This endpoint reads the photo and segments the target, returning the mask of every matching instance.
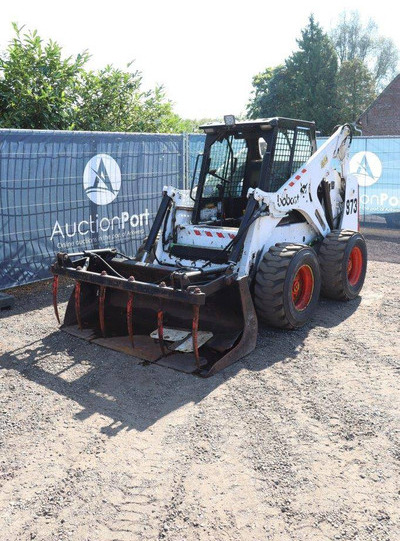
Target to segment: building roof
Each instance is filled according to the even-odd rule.
[[[395,86],[400,85],[400,72],[384,89],[375,99],[359,116],[357,120],[362,126],[362,119],[366,117],[371,111],[379,106],[382,102],[386,102],[388,100],[390,92],[394,89]],[[399,101],[398,105],[400,106],[400,92],[398,96]]]

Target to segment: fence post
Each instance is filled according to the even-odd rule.
[[[189,188],[189,134],[184,132],[183,137],[183,143],[184,165],[184,172],[183,187],[185,190]]]

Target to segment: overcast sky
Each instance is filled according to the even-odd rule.
[[[314,1],[306,0],[296,2],[263,0],[199,0],[195,2],[179,0],[116,0],[105,2],[101,0],[69,0],[65,2],[42,0],[30,1],[26,0],[8,1],[1,2],[0,35],[0,49],[4,50],[12,35],[11,21],[38,31],[44,39],[52,38],[62,46],[66,54],[76,54],[87,48],[92,55],[91,67],[98,68],[110,63],[123,69],[130,60],[135,60],[134,68],[143,72],[145,85],[148,89],[156,83],[164,84],[168,97],[174,102],[176,112],[186,118],[214,118],[230,113],[243,113],[250,94],[252,77],[267,67],[279,64],[296,48],[296,40],[312,12],[325,29],[329,29],[342,10],[358,9],[365,21],[369,16],[376,21],[382,34],[393,39],[400,48],[399,9],[396,3],[383,0]]]

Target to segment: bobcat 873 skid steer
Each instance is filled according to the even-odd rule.
[[[204,376],[210,376],[252,351],[256,343],[258,321],[278,328],[291,329],[304,325],[313,315],[320,293],[333,299],[350,300],[359,294],[365,278],[367,259],[365,240],[358,231],[358,183],[349,171],[348,149],[351,142],[350,125],[341,125],[317,151],[314,123],[284,118],[276,118],[236,122],[233,116],[227,116],[224,123],[201,126],[206,135],[203,154],[198,155],[190,191],[165,185],[161,203],[146,241],[135,257],[123,256],[114,249],[88,250],[77,253],[59,253],[52,267],[54,305],[58,321],[57,296],[58,275],[65,275],[75,280],[75,289],[68,304],[62,328],[72,334],[151,362]]]

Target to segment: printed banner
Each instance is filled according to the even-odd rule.
[[[57,251],[76,252],[85,249],[112,247],[128,255],[134,255],[150,228],[160,203],[163,185],[190,186],[197,165],[196,178],[202,162],[196,157],[202,152],[205,136],[200,134],[190,135],[131,134],[13,130],[0,130],[0,290],[50,277],[49,267]],[[365,223],[378,220],[392,227],[400,227],[400,138],[384,137],[355,137],[352,143],[350,155],[350,170],[357,176],[360,189],[360,220]],[[327,139],[319,138],[318,145]]]
[[[354,137],[350,149],[350,172],[357,177],[359,186],[360,204],[360,223],[376,222],[392,227],[400,227],[400,137]],[[327,138],[319,138],[318,145],[322,144]]]
[[[27,283],[48,277],[50,265],[56,252],[76,252],[85,249],[111,247],[132,256],[147,234],[160,202],[164,185],[183,186],[185,163],[183,136],[169,135],[31,131],[0,131],[0,289]]]

